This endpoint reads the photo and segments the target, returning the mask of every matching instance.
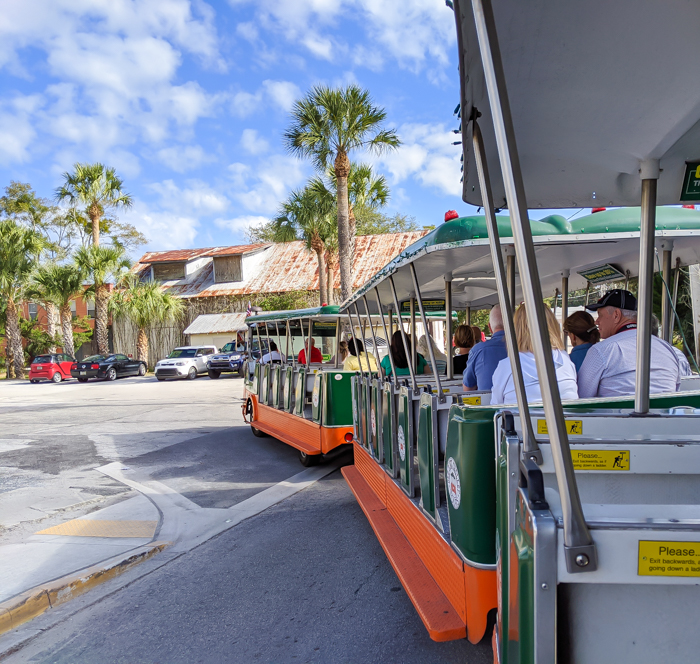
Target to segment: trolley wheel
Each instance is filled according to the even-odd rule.
[[[51,379],[53,383],[59,383],[62,381],[62,377],[60,373],[61,372],[56,371],[52,376]]]
[[[299,450],[299,459],[302,465],[306,467],[316,466],[320,463],[321,459],[321,454],[311,455]]]
[[[208,375],[210,379],[217,379],[221,376],[220,375],[221,372],[213,370],[208,370]]]
[[[254,436],[261,438],[268,437],[268,434],[256,428],[251,425],[251,430]]]
[[[197,378],[197,370],[195,367],[191,367],[188,371],[187,378],[189,380],[193,380]]]

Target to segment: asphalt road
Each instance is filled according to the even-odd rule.
[[[432,643],[338,470],[282,502],[183,553],[168,558],[167,551],[91,593],[48,612],[10,635],[21,647],[4,662],[166,663],[177,662],[492,662],[491,650],[487,642],[475,647],[466,642]],[[302,470],[294,451],[271,438],[255,439],[241,419],[236,400],[243,388],[240,380],[198,381],[160,384],[148,379],[131,379],[103,385],[0,385],[0,424],[3,440],[31,440],[0,447],[0,501],[18,487],[62,486],[79,474],[89,495],[114,502],[134,494],[109,478],[96,478],[95,466],[117,460],[142,476],[151,477],[207,511],[230,508]],[[4,536],[19,536],[21,523]],[[113,494],[105,498],[95,491],[109,489]],[[58,519],[60,515],[49,513],[43,519]],[[8,639],[0,636],[0,653]],[[45,431],[49,424],[58,431]]]

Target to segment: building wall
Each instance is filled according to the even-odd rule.
[[[225,334],[221,333],[213,334],[195,334],[189,335],[189,341],[188,345],[194,346],[203,345],[215,345],[219,350],[227,343],[235,340],[236,336],[235,332]]]

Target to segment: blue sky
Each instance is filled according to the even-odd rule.
[[[286,154],[281,139],[293,101],[315,84],[358,84],[370,90],[376,103],[388,111],[388,126],[397,130],[404,144],[398,152],[372,161],[390,182],[392,197],[386,212],[414,215],[420,225],[438,223],[447,209],[456,208],[462,215],[474,211],[460,200],[459,146],[452,146],[457,119],[452,115],[459,98],[454,17],[442,0],[221,0],[206,2],[199,0],[31,0],[4,4],[0,30],[0,179],[3,189],[12,179],[31,183],[41,196],[51,197],[63,173],[77,161],[100,161],[115,167],[135,201],[132,210],[119,215],[148,236],[150,250],[243,243],[245,228],[269,218],[291,188],[301,186],[312,173],[311,166]]]

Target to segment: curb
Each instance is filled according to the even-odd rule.
[[[49,609],[54,608],[121,574],[165,549],[171,543],[159,541],[151,543],[133,550],[126,557],[118,556],[107,561],[87,568],[78,573],[70,574],[45,584],[36,587],[0,604],[0,636],[35,618]]]

